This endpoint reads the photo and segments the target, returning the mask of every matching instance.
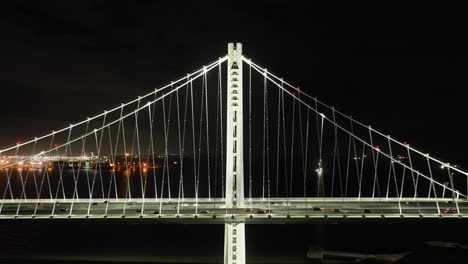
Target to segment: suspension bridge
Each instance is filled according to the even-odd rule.
[[[468,212],[468,173],[457,166],[441,160],[403,141],[398,140],[335,109],[274,74],[243,55],[241,43],[229,43],[227,55],[166,85],[113,108],[62,128],[0,149],[0,220],[20,220],[48,221],[70,219],[169,222],[225,224],[225,263],[245,263],[245,223],[286,223],[343,220],[368,221],[374,219],[466,219]]]

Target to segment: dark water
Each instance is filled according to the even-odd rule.
[[[0,242],[0,258],[7,263],[52,263],[197,263],[222,263],[223,251],[223,225],[169,225],[110,223],[91,224],[61,223],[40,223],[36,222],[20,223],[4,223],[0,223],[0,231],[2,235]],[[415,223],[411,224],[336,224],[322,225],[318,224],[300,225],[248,225],[246,229],[247,263],[312,263],[306,256],[310,248],[359,253],[397,253],[410,252],[399,263],[457,263],[467,263],[468,258],[465,250],[457,248],[429,247],[423,243],[427,241],[444,241],[468,244],[466,233],[467,224]],[[365,263],[378,263],[369,260]]]

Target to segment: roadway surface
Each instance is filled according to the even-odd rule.
[[[439,199],[425,198],[420,199],[408,198],[373,198],[276,198],[266,199],[258,198],[250,200],[246,199],[244,208],[225,208],[223,198],[211,199],[201,198],[197,200],[189,198],[182,200],[170,199],[98,199],[26,200],[0,200],[0,220],[13,219],[151,219],[166,222],[176,221],[186,223],[206,222],[210,223],[243,222],[247,223],[290,222],[305,222],[318,219],[327,221],[341,219],[468,219],[468,200]]]

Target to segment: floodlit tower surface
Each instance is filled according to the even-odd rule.
[[[228,43],[227,89],[227,102],[226,109],[227,117],[226,140],[226,195],[225,199],[227,208],[240,208],[244,207],[244,191],[243,176],[244,172],[243,147],[243,117],[242,62],[242,43]],[[225,237],[224,264],[245,264],[245,223],[231,223],[225,225]]]

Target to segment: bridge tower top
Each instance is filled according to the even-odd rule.
[[[226,160],[225,164],[226,168],[226,207],[230,208],[235,207],[239,208],[244,206],[244,195],[243,174],[244,170],[243,157],[243,102],[242,61],[242,43],[228,43],[227,86],[227,102],[226,111],[227,115],[226,138]]]

